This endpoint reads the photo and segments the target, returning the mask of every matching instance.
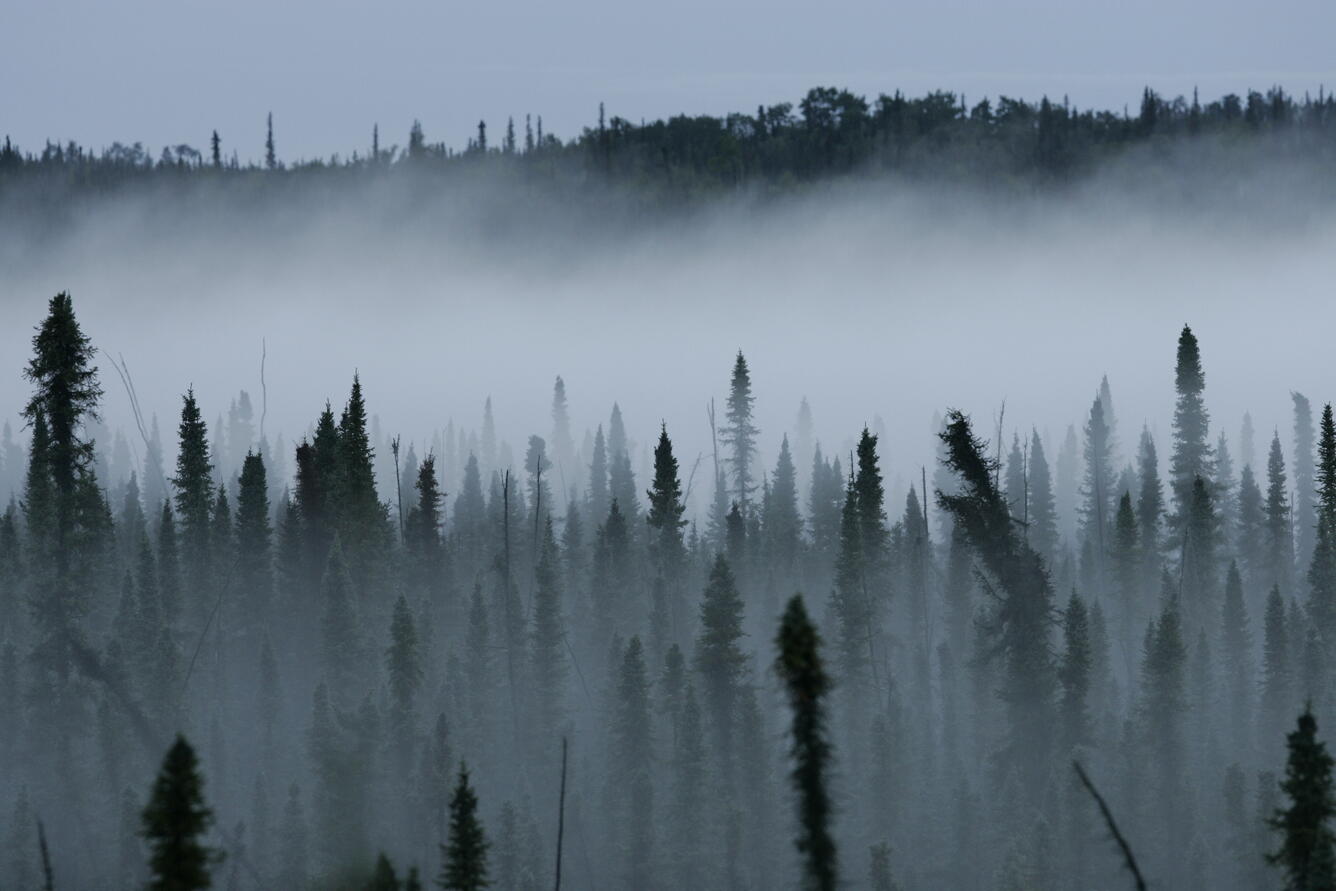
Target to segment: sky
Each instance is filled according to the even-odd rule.
[[[262,157],[266,112],[274,112],[279,157],[289,160],[368,150],[373,124],[380,124],[383,145],[404,144],[413,119],[421,119],[428,139],[461,147],[483,118],[499,135],[508,116],[543,115],[546,130],[568,139],[596,120],[598,104],[632,121],[685,113],[722,113],[797,99],[814,84],[844,86],[870,96],[899,89],[915,95],[936,87],[965,93],[968,101],[999,94],[1029,98],[1067,96],[1080,107],[1135,108],[1144,84],[1168,96],[1189,95],[1196,85],[1204,98],[1281,84],[1296,94],[1336,85],[1336,62],[1329,35],[1336,32],[1336,5],[1326,0],[1276,0],[1270,3],[1130,0],[1113,5],[1055,0],[944,0],[911,2],[752,0],[680,0],[672,4],[599,0],[469,3],[447,0],[204,3],[197,0],[67,0],[0,0],[0,133],[31,149],[53,138],[100,147],[140,141],[156,154],[163,145],[190,144],[203,151],[214,128],[243,161]]]

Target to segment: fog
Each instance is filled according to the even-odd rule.
[[[1208,358],[1213,418],[1233,437],[1246,410],[1260,431],[1287,427],[1286,393],[1321,393],[1329,370],[1325,352],[1336,266],[1334,205],[1303,193],[1303,171],[1267,168],[1265,160],[1235,180],[1194,172],[1178,194],[1149,195],[1116,171],[1070,194],[1013,196],[892,182],[822,189],[800,197],[735,202],[657,221],[639,217],[611,226],[584,209],[555,207],[542,193],[508,196],[490,226],[483,194],[463,188],[425,199],[401,181],[348,198],[317,196],[263,215],[200,195],[178,202],[137,197],[100,202],[69,227],[0,266],[0,349],[17,372],[42,301],[57,291],[70,290],[94,344],[129,363],[144,414],[157,414],[167,433],[186,386],[193,386],[210,421],[243,388],[259,400],[262,342],[266,360],[270,437],[303,435],[327,398],[338,403],[357,369],[384,430],[420,445],[448,420],[473,429],[491,396],[499,435],[518,448],[531,433],[546,434],[553,377],[565,379],[577,434],[604,421],[614,401],[626,410],[632,437],[646,447],[664,420],[688,457],[709,450],[705,404],[725,396],[731,357],[741,349],[754,370],[763,464],[793,428],[800,398],[810,400],[820,441],[845,452],[862,425],[885,421],[883,452],[895,472],[913,474],[933,457],[932,418],[950,405],[990,419],[1006,405],[1005,427],[1059,436],[1082,415],[1102,375],[1110,377],[1122,422],[1165,435],[1174,392],[1166,386],[1176,331],[1186,322],[1199,332]],[[104,374],[109,424],[129,424],[121,382]],[[0,386],[11,419],[27,392],[19,375],[9,374]]]
[[[872,889],[1124,887],[1123,863],[1067,764],[1078,757],[1108,797],[1155,887],[1268,888],[1281,877],[1262,858],[1277,845],[1262,819],[1283,804],[1284,738],[1310,696],[1324,737],[1335,720],[1323,586],[1307,575],[1326,558],[1313,533],[1323,493],[1311,426],[1332,395],[1336,205],[1323,163],[1186,141],[1134,150],[1067,185],[953,183],[886,174],[833,178],[786,190],[747,189],[665,209],[618,189],[549,187],[484,173],[444,180],[402,166],[353,181],[140,183],[96,193],[0,196],[0,416],[25,450],[33,334],[68,291],[104,388],[91,463],[109,516],[100,544],[46,545],[23,451],[0,451],[0,508],[15,500],[0,534],[1,659],[0,826],[7,846],[0,887],[38,881],[34,815],[43,822],[59,888],[138,887],[148,876],[140,816],[165,747],[178,731],[194,744],[211,809],[215,888],[374,888],[376,854],[432,883],[454,855],[446,809],[461,761],[470,765],[495,888],[550,888],[561,812],[567,888],[824,888],[796,849],[789,718],[774,640],[788,597],[802,590],[829,674],[830,790],[841,886]],[[189,389],[207,426],[206,502],[192,528],[176,430]],[[1185,355],[1199,344],[1209,424],[1196,432],[1208,449],[1223,435],[1228,456],[1185,458]],[[660,430],[672,438],[686,526],[658,526],[649,508]],[[365,396],[375,498],[357,502],[358,422],[344,414],[355,374]],[[40,606],[76,573],[88,607],[54,619]],[[967,451],[955,409],[999,466],[970,481]],[[150,467],[129,389],[162,438],[161,470]],[[438,518],[418,500],[429,453],[444,501]],[[558,376],[570,407],[568,453],[552,413]],[[163,546],[162,497],[172,497],[181,552]],[[570,798],[557,798],[560,738],[571,742]],[[1031,454],[1042,447],[1044,503],[1031,507]],[[741,354],[755,406],[734,418]],[[1244,463],[1270,501],[1265,510],[1239,487]],[[1265,467],[1275,432],[1289,476]],[[533,479],[533,435],[553,465]],[[252,448],[269,474],[247,489]],[[1159,459],[1138,463],[1143,428]],[[759,432],[739,453],[734,440],[748,422]],[[391,440],[405,449],[398,487]],[[254,411],[236,424],[242,390]]]

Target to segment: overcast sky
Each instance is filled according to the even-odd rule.
[[[965,92],[971,102],[984,95],[1063,96],[1083,107],[1134,107],[1144,83],[1171,97],[1200,86],[1203,98],[1281,83],[1296,94],[1336,84],[1336,4],[1328,0],[1275,0],[1263,3],[1141,0],[1099,4],[1067,0],[918,0],[904,3],[863,0],[677,0],[671,3],[584,0],[550,3],[365,0],[238,0],[225,4],[183,0],[0,0],[0,132],[31,148],[52,137],[102,147],[114,141],[206,146],[212,128],[245,160],[262,155],[265,112],[275,113],[279,155],[288,159],[364,150],[378,121],[384,145],[403,144],[413,118],[421,119],[429,139],[460,147],[482,117],[500,134],[507,116],[543,115],[547,129],[566,139],[596,118],[598,103],[631,120],[683,113],[719,113],[797,99],[812,84],[843,85],[872,96],[899,88],[913,94],[935,87]]]

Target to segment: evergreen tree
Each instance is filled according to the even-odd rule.
[[[832,751],[826,732],[824,699],[829,687],[829,680],[823,668],[817,631],[809,619],[800,595],[794,595],[786,608],[776,640],[777,655],[776,668],[786,686],[792,717],[791,750],[794,766],[791,776],[798,802],[799,835],[795,843],[804,861],[804,887],[818,891],[832,891],[839,884],[835,842],[830,832],[831,803],[826,781]]]
[[[1064,750],[1069,752],[1090,742],[1090,719],[1087,698],[1089,694],[1092,656],[1090,643],[1088,614],[1083,600],[1074,591],[1068,602],[1063,621],[1063,653],[1057,676],[1062,686],[1062,709]]]
[[[248,451],[243,461],[239,480],[236,537],[238,560],[237,580],[244,599],[243,613],[249,626],[253,628],[263,627],[268,614],[273,586],[272,561],[272,531],[265,466],[262,457],[257,453]]]
[[[535,576],[535,588],[531,637],[530,666],[537,719],[537,736],[544,744],[554,736],[564,713],[564,696],[566,673],[565,635],[562,602],[560,555],[550,514],[546,520]]]
[[[609,431],[607,445],[609,462],[608,471],[610,497],[619,504],[622,512],[629,518],[634,519],[638,514],[638,500],[635,481],[631,463],[630,447],[619,405],[614,403],[609,423]]]
[[[606,444],[602,425],[598,425],[594,437],[591,461],[589,469],[589,511],[595,522],[602,517],[606,517],[609,509],[608,476],[608,464]]]
[[[482,825],[477,816],[477,798],[470,784],[467,766],[461,763],[457,783],[450,802],[450,828],[448,842],[441,846],[443,861],[442,870],[437,882],[440,887],[449,891],[478,891],[489,886],[487,862],[488,843]]]
[[[375,562],[380,558],[386,540],[388,509],[379,502],[375,487],[374,459],[375,454],[367,428],[367,413],[359,376],[355,373],[349,398],[340,418],[337,437],[338,459],[338,499],[335,503],[337,508],[338,528],[353,579],[363,586],[369,581]]]
[[[1268,855],[1268,862],[1283,869],[1287,891],[1317,891],[1336,888],[1336,839],[1330,824],[1336,812],[1336,798],[1333,794],[1332,781],[1333,760],[1322,741],[1317,739],[1317,722],[1309,707],[1298,718],[1296,730],[1287,735],[1288,754],[1285,778],[1280,787],[1291,802],[1288,808],[1278,808],[1268,821],[1271,828],[1283,834],[1279,850]]]
[[[1279,586],[1282,594],[1288,596],[1292,591],[1294,552],[1290,509],[1284,460],[1278,433],[1272,439],[1268,461],[1266,497],[1263,510],[1265,526],[1265,556],[1269,583]]]
[[[1174,499],[1176,523],[1184,520],[1190,507],[1194,480],[1199,476],[1205,479],[1212,478],[1212,455],[1208,440],[1209,415],[1203,397],[1205,382],[1198,342],[1189,327],[1184,325],[1178,343],[1175,384],[1177,397],[1173,419],[1174,442],[1171,458],[1171,486]]]
[[[685,617],[682,613],[681,573],[686,556],[682,530],[687,524],[677,461],[674,455],[671,441],[663,424],[658,444],[654,452],[654,478],[652,487],[647,493],[649,508],[646,519],[652,531],[650,554],[656,573],[656,583],[668,601],[668,617],[672,630],[670,635],[675,641],[678,636],[677,630],[685,625]]]
[[[1007,750],[1025,778],[1024,787],[1037,792],[1050,748],[1056,675],[1048,646],[1052,591],[1046,570],[1039,556],[1017,537],[1004,501],[995,484],[995,463],[986,456],[986,444],[974,437],[969,419],[957,411],[950,412],[940,437],[947,450],[946,466],[958,476],[961,486],[958,494],[937,493],[942,509],[952,515],[981,561],[995,588],[996,605],[982,629],[993,639],[990,649],[1004,660],[1000,694],[1008,709]]]
[[[1085,474],[1082,488],[1083,502],[1081,509],[1081,539],[1089,542],[1095,557],[1095,575],[1098,593],[1104,593],[1107,583],[1104,563],[1110,548],[1110,522],[1114,500],[1111,432],[1105,421],[1102,400],[1097,396],[1092,404],[1085,430],[1084,454]]]
[[[1031,437],[1028,461],[1028,488],[1029,496],[1027,506],[1028,542],[1043,559],[1047,565],[1053,565],[1058,540],[1057,521],[1054,496],[1049,467],[1038,431],[1033,430]]]
[[[799,512],[796,471],[786,434],[782,440],[775,470],[770,482],[770,496],[763,520],[763,525],[769,557],[767,564],[774,575],[781,580],[788,580],[798,557],[802,530],[802,520]]]
[[[856,449],[857,471],[853,484],[860,540],[860,560],[864,586],[877,600],[889,597],[888,583],[889,537],[884,506],[884,491],[877,450],[878,437],[864,427]]]
[[[1263,673],[1261,699],[1260,728],[1283,725],[1284,717],[1290,710],[1293,685],[1293,670],[1291,660],[1291,645],[1286,622],[1284,601],[1278,586],[1272,586],[1266,602],[1263,631]]]
[[[443,518],[442,503],[445,497],[438,484],[435,455],[428,454],[420,463],[414,485],[418,496],[405,521],[405,544],[409,559],[409,573],[415,589],[434,597],[444,590],[445,552],[441,537]]]
[[[1162,486],[1159,474],[1157,453],[1153,438],[1148,428],[1143,428],[1138,449],[1137,468],[1139,487],[1136,507],[1143,566],[1142,587],[1147,590],[1153,590],[1154,581],[1158,576],[1161,520],[1164,512],[1164,502]]]
[[[1235,561],[1231,561],[1226,576],[1222,622],[1222,636],[1225,671],[1225,684],[1231,727],[1245,729],[1251,725],[1250,716],[1251,693],[1249,687],[1252,677],[1251,636],[1241,577]]]
[[[153,786],[150,799],[142,814],[142,832],[151,850],[149,887],[153,891],[187,891],[212,887],[210,865],[222,857],[204,844],[203,838],[213,823],[213,812],[206,806],[203,795],[203,783],[194,749],[179,734],[168,752]]]
[[[737,692],[746,663],[746,656],[741,648],[743,603],[728,563],[721,554],[714,561],[700,606],[700,629],[696,642],[694,666],[700,678],[707,717],[716,741],[716,756],[726,777],[731,775],[733,755],[733,727]]]
[[[1302,566],[1309,562],[1314,548],[1317,523],[1315,500],[1314,432],[1311,404],[1303,394],[1292,390],[1294,448],[1292,460],[1293,478],[1295,488],[1294,509],[1295,555]]]
[[[391,737],[401,744],[401,764],[406,770],[412,742],[416,735],[416,698],[422,684],[423,674],[421,655],[419,651],[419,639],[412,612],[405,597],[401,594],[395,602],[390,632],[390,644],[385,653],[387,673],[391,697]]]
[[[352,583],[339,537],[335,537],[330,552],[323,581],[323,612],[321,620],[321,665],[336,697],[344,703],[355,698],[361,651],[361,642]]]
[[[178,432],[179,446],[175,475],[171,481],[176,490],[175,504],[181,527],[183,569],[187,588],[195,597],[194,608],[198,613],[202,608],[201,596],[209,587],[209,541],[212,500],[212,472],[206,428],[192,389],[185,393]]]
[[[571,474],[572,483],[579,470],[575,460],[575,449],[573,440],[565,385],[562,378],[559,374],[555,379],[551,412],[553,425],[552,436],[553,455],[558,470],[558,479],[567,480],[566,474]]]
[[[1120,499],[1113,525],[1110,553],[1113,585],[1119,612],[1123,617],[1124,634],[1129,633],[1134,621],[1140,619],[1141,607],[1141,555],[1138,540],[1138,523],[1132,506],[1131,493],[1125,491]]]
[[[739,350],[733,367],[725,417],[727,425],[720,431],[723,440],[729,451],[728,463],[732,474],[732,496],[745,516],[748,511],[751,495],[755,488],[752,472],[756,439],[759,433],[753,422],[754,397],[752,391],[749,368],[743,354]]]
[[[612,768],[610,778],[623,815],[619,822],[624,828],[625,859],[624,886],[649,889],[655,885],[653,870],[652,761],[653,744],[648,681],[639,637],[632,637],[625,650],[617,685],[616,709],[612,717]]]
[[[1319,426],[1318,461],[1315,470],[1315,479],[1317,490],[1317,501],[1316,508],[1320,515],[1336,520],[1336,422],[1333,418],[1332,404],[1328,403],[1324,406]]]

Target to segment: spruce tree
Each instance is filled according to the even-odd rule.
[[[651,530],[650,554],[656,574],[656,584],[660,585],[668,601],[668,616],[672,628],[671,637],[676,640],[677,630],[686,623],[680,604],[683,598],[681,587],[681,574],[686,556],[682,530],[687,524],[677,461],[674,455],[671,441],[663,424],[658,443],[654,451],[654,478],[652,487],[647,493],[649,508],[646,519]]]
[[[1244,731],[1251,726],[1251,696],[1250,685],[1253,679],[1251,649],[1252,643],[1242,581],[1236,562],[1231,560],[1226,576],[1222,620],[1222,635],[1226,696],[1231,726]]]
[[[1058,677],[1062,687],[1062,700],[1060,708],[1062,714],[1064,751],[1070,752],[1089,743],[1091,734],[1088,696],[1090,688],[1092,659],[1088,613],[1084,602],[1074,591],[1068,602],[1063,621],[1063,653],[1058,670]]]
[[[1267,583],[1279,586],[1283,595],[1288,596],[1292,593],[1294,550],[1290,506],[1284,460],[1278,433],[1273,436],[1268,459],[1266,496],[1263,510],[1265,527],[1265,558],[1268,574]]]
[[[1294,443],[1292,459],[1293,478],[1295,495],[1293,503],[1296,557],[1302,566],[1310,561],[1314,545],[1317,526],[1317,515],[1315,501],[1315,475],[1314,452],[1315,440],[1311,404],[1304,395],[1292,390]]]
[[[589,476],[589,490],[588,499],[590,516],[597,522],[607,515],[609,507],[607,447],[602,425],[599,425],[595,432],[590,466],[588,470]]]
[[[1136,508],[1143,569],[1141,582],[1143,590],[1152,590],[1159,571],[1161,537],[1160,533],[1164,507],[1164,499],[1155,444],[1148,428],[1143,428],[1139,444],[1137,461],[1138,493]]]
[[[1107,584],[1105,563],[1111,542],[1112,507],[1115,496],[1112,463],[1110,431],[1104,419],[1103,402],[1097,396],[1092,404],[1085,429],[1084,446],[1085,473],[1082,487],[1081,526],[1080,533],[1084,542],[1088,542],[1095,557],[1095,574],[1097,589],[1094,593],[1104,594]]]
[[[1054,495],[1049,467],[1038,431],[1033,430],[1031,437],[1027,466],[1028,470],[1028,502],[1027,506],[1028,542],[1043,559],[1047,565],[1052,566],[1057,546],[1058,536]]]
[[[1288,808],[1278,808],[1268,821],[1271,828],[1283,834],[1279,849],[1268,855],[1268,861],[1284,871],[1286,891],[1328,891],[1336,887],[1336,837],[1330,823],[1336,812],[1336,799],[1332,786],[1333,760],[1324,743],[1317,738],[1317,722],[1309,706],[1298,718],[1296,729],[1287,736],[1288,755],[1285,778],[1280,786],[1290,803]]]
[[[544,747],[554,736],[564,714],[564,695],[567,666],[565,649],[565,624],[563,615],[561,579],[561,557],[555,537],[551,515],[546,518],[535,576],[530,654],[530,667],[537,724],[536,736]]]
[[[440,887],[449,891],[478,891],[489,886],[487,860],[488,844],[483,827],[477,815],[478,800],[470,784],[467,766],[461,763],[457,783],[450,802],[450,825],[448,841],[441,845],[443,861],[442,870],[437,882]]]
[[[263,627],[266,623],[273,587],[272,560],[272,531],[265,465],[259,453],[248,451],[243,460],[239,482],[236,524],[236,540],[238,560],[237,582],[244,599],[243,613],[249,628]]]
[[[794,595],[785,610],[776,640],[777,656],[776,669],[785,685],[792,716],[791,735],[791,755],[794,764],[791,777],[798,802],[799,833],[795,844],[803,858],[804,874],[803,886],[814,891],[834,891],[838,883],[836,848],[829,826],[832,808],[827,782],[832,753],[826,730],[825,699],[830,683],[822,664],[819,635],[808,617],[801,595]]]
[[[752,394],[749,368],[743,354],[739,350],[733,367],[725,415],[726,424],[719,433],[729,450],[728,462],[732,476],[732,497],[737,503],[745,516],[748,512],[751,494],[755,489],[752,469],[756,449],[755,444],[759,431],[753,423],[753,409],[755,398]]]
[[[633,519],[638,516],[639,511],[635,480],[631,463],[630,446],[619,405],[614,403],[610,419],[607,443],[609,465],[608,466],[609,490],[610,497],[620,504],[621,511],[629,518]]]
[[[621,808],[620,824],[624,831],[625,859],[623,887],[648,888],[654,887],[653,858],[653,817],[652,754],[653,746],[649,686],[640,638],[632,637],[625,650],[617,683],[616,707],[612,717],[611,744],[612,761],[610,779]]]
[[[715,558],[700,605],[700,630],[695,644],[694,667],[700,678],[706,714],[716,742],[716,756],[725,776],[731,776],[733,753],[733,728],[736,696],[746,663],[746,656],[741,647],[743,603],[728,563],[721,554]]]
[[[1285,714],[1290,712],[1293,693],[1293,670],[1291,649],[1294,643],[1290,640],[1286,621],[1284,600],[1278,586],[1273,586],[1266,600],[1263,630],[1263,671],[1261,695],[1260,728],[1263,733],[1266,728],[1283,725]]]
[[[416,700],[423,681],[422,657],[419,648],[419,638],[412,612],[405,597],[401,595],[395,601],[390,631],[390,643],[385,652],[385,663],[391,697],[391,737],[400,749],[401,765],[406,771],[408,757],[411,753],[412,743],[417,734],[416,719]]]
[[[150,877],[148,888],[152,891],[189,891],[211,887],[210,866],[222,857],[204,843],[203,838],[213,824],[213,812],[206,806],[203,794],[203,783],[194,749],[179,734],[167,753],[153,786],[149,802],[142,813],[142,833],[150,848]]]
[[[210,522],[213,497],[212,484],[213,467],[210,458],[206,426],[191,388],[184,396],[178,433],[179,445],[175,476],[170,480],[175,489],[176,514],[180,521],[181,551],[184,579],[193,597],[192,607],[197,615],[204,608],[200,598],[210,585],[209,546]]]
[[[1176,522],[1185,519],[1191,503],[1192,486],[1197,477],[1211,479],[1213,470],[1211,451],[1208,440],[1209,415],[1203,399],[1205,380],[1198,342],[1189,327],[1185,325],[1179,337],[1175,382],[1177,397],[1173,419],[1174,439],[1170,465]]]
[[[1048,574],[1039,556],[1017,536],[1004,500],[995,483],[996,463],[987,457],[986,444],[974,436],[969,418],[953,409],[940,436],[946,450],[945,466],[959,478],[960,488],[957,494],[937,493],[940,507],[952,516],[981,561],[995,595],[995,606],[981,628],[990,638],[991,651],[1003,659],[1000,694],[1008,709],[1007,753],[1021,773],[1024,788],[1038,792],[1052,742],[1054,697],[1057,677],[1047,644],[1053,596]]]

